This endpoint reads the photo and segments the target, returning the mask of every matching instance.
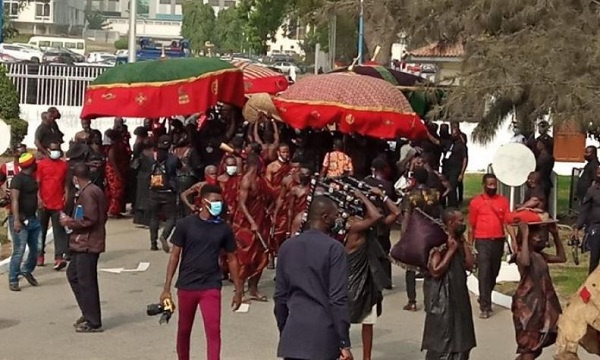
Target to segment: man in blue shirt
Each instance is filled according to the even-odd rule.
[[[328,235],[335,226],[338,215],[338,208],[332,200],[324,196],[316,196],[311,203],[306,229],[303,233],[284,242],[279,252],[276,277],[275,304],[275,315],[280,333],[280,338],[277,356],[289,360],[331,360],[335,359],[348,360],[353,359],[350,349],[348,295],[348,264],[345,250],[343,245]]]

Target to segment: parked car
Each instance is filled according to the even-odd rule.
[[[25,61],[29,61],[39,63],[43,56],[42,52],[38,50],[20,45],[14,44],[2,43],[0,46],[0,53],[6,54],[11,56],[18,60]]]
[[[120,49],[122,50],[118,50],[115,52],[115,56],[117,57],[128,56],[128,50],[126,49]]]
[[[85,57],[65,49],[53,49],[45,52],[42,59],[43,63],[59,63],[68,64],[81,63],[85,62]]]
[[[114,55],[109,53],[101,52],[95,52],[88,54],[86,61],[89,63],[96,63],[115,62],[117,57]]]
[[[288,74],[289,73],[291,68],[294,67],[296,72],[297,73],[301,73],[301,69],[297,66],[294,64],[290,62],[278,62],[270,66],[278,69],[282,72],[286,74]]]
[[[20,61],[10,55],[2,53],[0,53],[0,63],[9,63],[18,62]]]

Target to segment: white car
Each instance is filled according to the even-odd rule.
[[[0,46],[0,53],[6,54],[11,56],[18,60],[25,61],[30,61],[38,63],[43,59],[43,53],[39,50],[34,49],[30,47],[26,47],[21,45],[15,44],[2,43]]]
[[[118,50],[115,52],[115,56],[119,57],[124,56],[128,56],[128,50],[124,49],[120,49],[122,50]]]
[[[94,52],[89,54],[86,60],[86,62],[91,63],[104,63],[113,62],[113,64],[116,60],[116,56],[112,54],[108,53],[98,52]]]
[[[270,66],[278,69],[282,72],[286,74],[288,74],[289,73],[291,68],[294,67],[297,74],[300,73],[300,69],[294,64],[289,62],[278,62]]]

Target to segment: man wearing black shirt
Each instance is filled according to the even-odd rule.
[[[458,207],[459,203],[459,198],[458,189],[460,184],[463,180],[467,165],[467,149],[462,134],[458,128],[454,127],[452,129],[452,136],[453,142],[443,161],[443,172],[450,184],[451,190],[448,199],[448,207]]]
[[[9,227],[13,240],[13,251],[10,263],[9,274],[9,289],[12,291],[20,291],[19,283],[18,279],[19,275],[23,276],[33,287],[39,284],[32,274],[36,266],[37,261],[38,241],[40,236],[41,228],[39,220],[37,216],[38,202],[38,185],[34,176],[36,165],[34,156],[30,153],[24,153],[19,158],[19,165],[22,171],[13,178],[10,186],[11,192],[11,207],[12,213],[9,217]],[[26,246],[29,248],[29,255],[21,268],[21,266]]]
[[[576,199],[578,202],[582,203],[586,193],[588,189],[592,184],[595,178],[597,169],[600,165],[597,154],[597,148],[594,146],[589,146],[585,148],[585,153],[584,157],[587,162],[577,182]]]
[[[63,133],[59,130],[58,126],[55,121],[56,120],[54,116],[52,116],[50,112],[43,112],[41,116],[42,122],[36,130],[35,135],[35,144],[37,149],[39,153],[49,158],[49,147],[51,143],[63,144]]]
[[[175,232],[171,240],[173,248],[168,265],[165,285],[161,298],[161,304],[166,299],[171,299],[171,284],[179,264],[179,273],[177,282],[179,311],[177,341],[177,351],[179,359],[189,360],[190,356],[190,339],[196,308],[200,307],[203,317],[207,343],[207,360],[220,360],[221,336],[221,298],[222,276],[219,260],[222,249],[226,252],[230,275],[235,285],[235,291],[232,303],[232,310],[237,310],[241,304],[243,289],[238,274],[238,263],[236,255],[236,242],[230,225],[221,218],[223,207],[223,199],[219,185],[204,185],[201,190],[202,205],[198,214],[188,216],[178,221]]]
[[[538,172],[540,176],[540,183],[545,193],[546,199],[549,199],[550,192],[553,186],[551,178],[555,161],[554,157],[549,150],[547,142],[540,140],[536,141],[536,146],[538,153],[536,160],[536,172]]]
[[[587,242],[590,249],[590,256],[589,273],[592,273],[596,268],[600,261],[600,168],[597,168],[595,174],[595,182],[589,187],[583,200],[579,215],[575,225],[574,224],[573,236],[579,239],[579,232],[585,225],[585,230],[587,237]]]
[[[552,137],[548,134],[550,127],[548,122],[544,120],[545,121],[541,121],[538,125],[538,130],[540,135],[537,139],[536,137],[536,142],[542,141],[545,145],[547,150],[550,154],[553,154],[554,145],[554,141]],[[536,149],[536,152],[540,150]]]
[[[163,250],[168,253],[170,249],[167,240],[175,226],[177,214],[177,170],[182,166],[177,157],[169,152],[171,144],[169,135],[162,135],[159,138],[157,147],[152,157],[145,157],[142,161],[150,162],[148,167],[151,168],[150,181],[150,195],[149,200],[151,216],[149,228],[150,232],[151,250],[154,251],[158,250],[157,242],[161,215],[165,216],[166,220],[164,226],[160,239]]]
[[[465,150],[467,162],[468,164],[468,138],[466,134],[460,130],[460,123],[457,121],[452,121],[451,126],[454,130],[454,128],[460,133],[460,137],[464,144],[466,150]],[[457,190],[457,195],[458,205],[462,205],[464,198],[464,179],[460,179],[459,183],[458,181],[456,192]],[[464,171],[463,173],[463,178],[464,176]]]

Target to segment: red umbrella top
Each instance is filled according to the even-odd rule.
[[[245,94],[268,93],[273,95],[281,92],[287,89],[289,84],[286,76],[281,73],[245,60],[234,60],[236,59],[230,61],[234,66],[243,71],[244,80]]]
[[[387,139],[392,139],[399,136],[414,139],[427,136],[427,130],[417,114],[415,114],[402,92],[386,81],[375,78],[346,73],[331,73],[317,76],[308,76],[300,80],[286,91],[273,99],[282,119],[291,126],[297,128],[323,128],[329,125],[335,124],[339,131],[346,133],[358,133],[364,135]]]

